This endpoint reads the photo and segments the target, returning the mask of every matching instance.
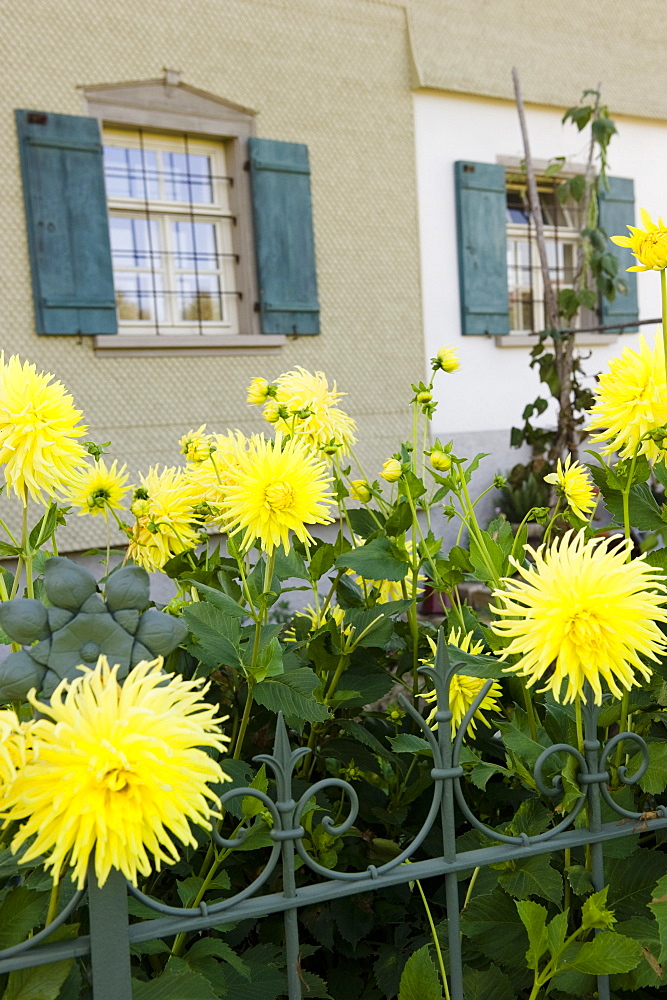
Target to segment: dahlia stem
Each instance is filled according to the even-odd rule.
[[[619,723],[619,733],[627,732],[628,727],[630,692],[626,690],[623,694],[621,702],[621,711]],[[622,747],[622,741],[617,745],[615,757],[615,766],[617,770],[621,764],[623,752]],[[618,779],[615,775],[614,788],[618,786]]]
[[[418,424],[420,409],[419,405],[416,401],[413,405],[413,423],[412,446],[413,447],[412,454],[412,468],[415,475],[417,475],[417,458],[418,436]]]
[[[577,747],[580,753],[584,753],[584,740],[581,705],[581,696],[577,695],[575,702],[575,720],[577,739]]]
[[[21,546],[26,573],[26,591],[28,598],[34,598],[34,589],[32,567],[33,557],[33,553],[29,538],[28,523],[28,501],[27,494],[24,492],[22,499],[23,505],[22,528],[22,537]]]
[[[46,919],[45,926],[51,924],[56,917],[58,913],[61,880],[53,883],[52,888],[50,893],[49,904]]]
[[[250,713],[253,702],[253,681],[249,677],[247,685],[247,689],[246,700],[232,759],[237,760],[240,758],[246,731],[249,723]]]
[[[631,529],[629,514],[629,494],[631,489],[638,453],[637,449],[631,461],[626,483],[622,493],[624,528],[624,535],[626,539],[630,539],[630,527]],[[626,561],[630,561],[631,557],[629,552]]]
[[[482,558],[495,589],[500,589],[500,580],[486,547],[474,510],[474,506],[471,500],[466,481],[465,474],[460,465],[457,464],[458,474],[460,484],[463,497],[465,501],[466,515],[464,519],[471,535],[474,537]]]
[[[106,570],[105,574],[107,578],[109,574],[110,557],[111,539],[110,521],[109,521],[107,508],[105,507],[103,511],[103,515],[106,529]]]
[[[324,703],[328,706],[335,692],[347,662],[349,657],[344,653],[340,655],[338,663],[326,695],[324,698]]]
[[[268,617],[268,609],[265,601],[255,622],[255,630],[251,662],[248,671],[246,701],[237,737],[232,759],[239,759],[249,721],[251,708],[253,703],[254,672],[256,668],[260,646],[262,627]],[[275,562],[275,548],[267,556],[264,576],[263,591],[264,596],[268,595],[271,587]]]
[[[663,346],[664,344],[665,365],[667,371],[667,276],[664,268],[660,271],[661,281],[661,292],[662,314]]]
[[[538,743],[537,723],[535,711],[533,705],[531,692],[527,686],[524,686],[524,700],[531,737],[534,742]]]
[[[462,910],[466,909],[470,901],[474,887],[482,867],[476,867],[473,872],[467,890]]]
[[[440,973],[442,979],[446,1000],[450,1000],[450,994],[444,962],[440,945],[435,926],[430,909],[420,882],[416,880],[416,885],[419,891],[427,916],[430,927],[433,942],[437,956]]]

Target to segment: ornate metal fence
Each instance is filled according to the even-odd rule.
[[[342,837],[355,823],[359,799],[352,785],[338,778],[327,778],[311,785],[295,802],[292,794],[294,766],[309,751],[307,747],[292,750],[282,716],[278,720],[273,753],[254,758],[267,765],[275,778],[275,799],[255,788],[234,788],[220,797],[223,805],[234,797],[254,796],[269,812],[273,820],[271,853],[261,874],[240,892],[223,901],[191,909],[162,905],[127,883],[120,873],[115,871],[101,890],[90,867],[87,889],[76,893],[55,920],[33,938],[0,952],[0,974],[78,956],[90,956],[94,1000],[131,1000],[130,949],[133,944],[212,928],[224,917],[233,922],[282,912],[284,916],[289,1000],[300,1000],[298,908],[366,891],[381,892],[385,887],[436,876],[445,877],[448,921],[449,957],[448,973],[452,1000],[464,1000],[458,873],[527,857],[590,845],[591,877],[596,891],[604,886],[603,843],[653,829],[667,828],[667,809],[660,806],[650,818],[619,806],[610,793],[608,763],[619,744],[633,742],[642,753],[642,765],[630,776],[622,765],[617,772],[622,785],[634,785],[649,766],[648,747],[636,733],[620,733],[602,746],[597,738],[599,709],[590,702],[584,709],[584,752],[566,743],[549,746],[536,760],[533,775],[540,794],[553,801],[562,795],[561,776],[544,777],[551,758],[562,753],[575,759],[581,797],[557,825],[538,835],[505,836],[477,819],[465,800],[460,759],[464,733],[493,682],[487,682],[456,732],[452,732],[448,685],[461,663],[449,663],[446,646],[440,642],[434,668],[423,667],[438,693],[437,731],[432,731],[412,705],[402,698],[402,706],[419,727],[433,754],[433,791],[429,812],[417,836],[391,861],[356,872],[328,870],[311,858],[304,846],[301,819],[311,798],[328,789],[339,789],[349,797],[349,816],[337,826],[329,815],[322,820],[326,832]],[[90,918],[90,935],[49,944],[43,942],[74,912],[87,890]],[[454,809],[458,808],[470,825],[495,843],[491,846],[457,853]],[[440,817],[443,850],[437,858],[410,861]],[[128,893],[158,914],[159,918],[128,923]],[[296,888],[294,860],[296,853],[320,881]],[[225,850],[240,846],[246,835],[244,830],[232,841],[213,832],[214,845]],[[282,873],[282,892],[262,893],[262,888],[278,870]],[[609,976],[599,975],[598,992],[599,1000],[609,1000]],[[619,817],[619,821],[601,823],[603,800]],[[575,820],[586,809],[586,825],[575,828]]]

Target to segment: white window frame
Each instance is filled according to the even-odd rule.
[[[153,273],[162,275],[164,314],[157,324],[161,336],[190,335],[194,336],[235,335],[239,333],[235,256],[228,185],[222,178],[228,177],[224,144],[187,137],[187,149],[189,153],[208,157],[210,162],[212,198],[210,203],[193,203],[156,198],[107,196],[110,221],[114,218],[133,218],[155,224],[158,235],[158,248],[152,252],[153,260],[147,265],[114,269],[120,273]],[[179,275],[184,269],[177,269],[171,222],[178,221],[213,224],[216,235],[216,249],[220,255],[217,268],[207,268],[206,272],[218,278],[222,289],[222,318],[218,320],[202,320],[200,326],[198,321],[178,319],[176,293]],[[158,155],[159,181],[164,184],[163,154],[171,152],[184,153],[186,141],[177,135],[161,133],[142,133],[106,127],[103,133],[103,146],[142,150]],[[156,326],[156,319],[138,320],[124,320],[119,313],[118,319],[120,332],[142,335]]]
[[[98,119],[102,136],[105,129],[133,129],[147,132],[184,134],[206,142],[224,144],[227,174],[234,179],[229,189],[229,205],[236,222],[232,227],[233,247],[239,261],[236,271],[236,288],[238,292],[238,332],[196,333],[181,330],[158,334],[137,330],[125,332],[121,323],[118,334],[94,337],[95,352],[135,357],[139,354],[152,356],[274,353],[286,344],[286,336],[262,334],[260,329],[249,172],[245,168],[247,161],[247,139],[255,133],[254,112],[181,83],[178,72],[167,70],[163,79],[82,88],[85,113]]]

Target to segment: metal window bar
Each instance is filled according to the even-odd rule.
[[[144,144],[144,134],[142,129],[139,129],[139,141],[141,153],[142,167],[142,181],[144,193],[143,205],[146,222],[146,227],[149,251],[152,259],[153,253],[151,219],[148,190],[148,173],[146,165],[146,152]],[[151,267],[151,284],[153,292],[154,323],[156,335],[160,335],[157,291],[156,288],[156,277],[155,270]]]
[[[329,815],[322,820],[327,832],[342,837],[356,821],[358,796],[349,782],[331,776],[314,783],[294,801],[292,780],[295,764],[311,751],[305,746],[292,750],[281,713],[278,717],[273,753],[254,757],[274,774],[275,798],[253,788],[234,788],[221,796],[221,805],[236,797],[253,796],[269,811],[274,824],[271,834],[273,846],[263,871],[247,886],[229,899],[191,909],[163,905],[127,883],[119,871],[112,872],[103,889],[97,885],[92,861],[89,867],[87,890],[90,908],[90,934],[50,944],[41,943],[77,908],[84,892],[77,893],[50,925],[30,939],[0,952],[0,974],[74,957],[88,957],[91,965],[94,1000],[132,1000],[129,948],[137,943],[208,929],[220,923],[222,914],[227,922],[284,913],[289,1000],[300,1000],[298,908],[430,877],[445,878],[450,956],[448,972],[451,1000],[464,1000],[458,873],[505,862],[589,845],[592,883],[597,892],[604,887],[603,843],[643,832],[667,828],[667,808],[659,806],[653,819],[619,806],[608,791],[608,763],[620,743],[634,743],[642,755],[642,764],[632,776],[621,769],[618,776],[624,786],[634,786],[649,767],[649,753],[645,741],[635,733],[619,733],[602,746],[598,738],[599,706],[594,706],[589,688],[584,711],[584,752],[568,744],[555,744],[545,749],[534,764],[533,774],[539,793],[552,800],[562,795],[561,777],[552,775],[548,785],[545,771],[552,756],[566,754],[578,764],[577,782],[582,794],[570,812],[552,828],[536,836],[501,834],[478,819],[468,806],[461,780],[464,773],[459,761],[465,730],[494,682],[487,681],[456,732],[452,732],[448,690],[453,676],[464,664],[450,661],[442,632],[434,667],[419,668],[437,690],[437,732],[432,731],[414,706],[400,695],[403,707],[420,729],[433,754],[431,807],[420,831],[395,859],[354,872],[339,872],[322,867],[306,852],[301,818],[311,797],[327,789],[342,790],[349,800],[349,816],[337,826]],[[454,804],[472,826],[492,842],[492,846],[457,852]],[[424,841],[439,817],[442,831],[442,853],[438,857],[407,862]],[[127,892],[161,917],[129,924]],[[294,867],[295,852],[320,881],[297,887]],[[235,849],[246,839],[244,830],[233,840],[222,838],[214,828],[212,836],[217,847]],[[280,865],[283,879],[283,892],[259,892]],[[610,1000],[609,976],[597,976],[598,1000]],[[602,801],[620,817],[621,822],[601,823]],[[587,806],[587,826],[575,828],[574,823]]]

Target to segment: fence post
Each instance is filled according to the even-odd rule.
[[[434,767],[431,774],[435,781],[442,781],[443,785],[440,810],[443,842],[443,859],[448,865],[456,861],[456,836],[453,778],[463,775],[463,769],[458,765],[453,767],[453,744],[455,735],[452,731],[452,713],[449,706],[449,690],[452,677],[456,670],[456,664],[452,667],[449,660],[444,634],[441,629],[439,636],[433,676],[437,693],[437,712],[435,717],[438,727],[438,742],[442,768]],[[460,904],[457,872],[450,872],[445,875],[445,888],[447,909],[449,956],[449,978],[452,1000],[464,1000],[460,923]]]
[[[128,928],[128,909],[126,879],[120,871],[112,869],[104,886],[100,888],[95,873],[93,857],[88,867],[88,891],[90,926],[90,946],[93,994],[93,1000],[132,1000],[132,991],[130,965],[130,946]]]
[[[587,794],[588,827],[592,834],[600,832],[602,824],[600,781],[608,781],[608,775],[600,773],[600,743],[597,732],[598,711],[593,702],[593,692],[587,683],[585,694],[584,729],[584,753],[588,769],[586,794]],[[596,891],[603,890],[605,883],[603,853],[603,842],[590,844],[591,864],[591,880]],[[597,975],[598,1000],[610,1000],[610,983],[608,975]]]
[[[292,794],[292,773],[295,762],[304,753],[292,751],[281,711],[277,719],[273,757],[277,765],[276,774],[277,793],[276,806],[282,821],[282,829],[274,834],[281,840],[281,855],[284,897],[293,899],[296,895],[296,885],[294,861],[295,855],[294,837],[299,833],[294,828],[294,816],[295,804]],[[289,1000],[301,1000],[302,996],[299,960],[300,949],[297,907],[285,908],[283,919],[285,931],[286,951],[286,964]]]

